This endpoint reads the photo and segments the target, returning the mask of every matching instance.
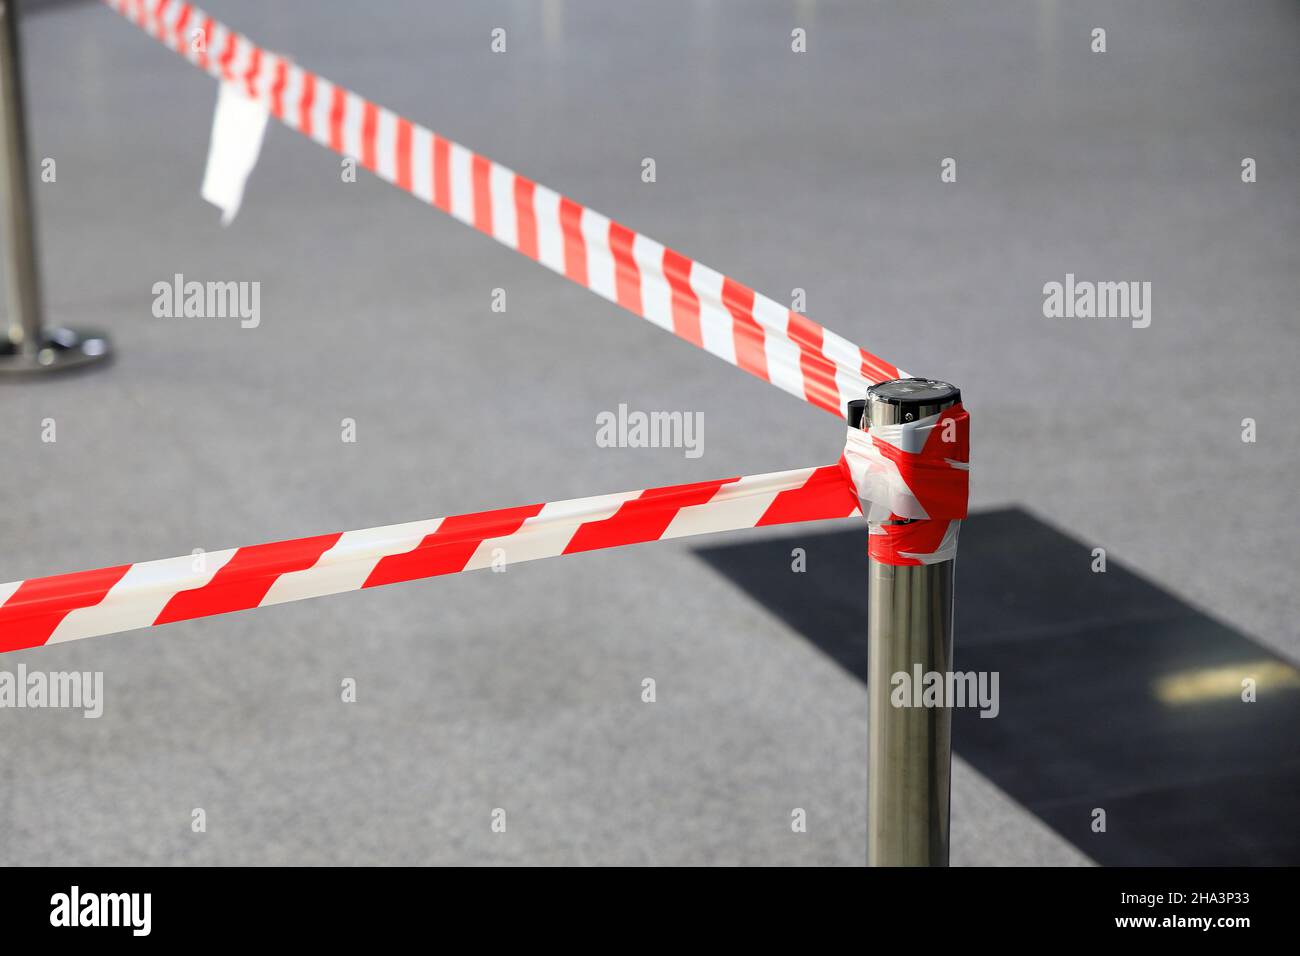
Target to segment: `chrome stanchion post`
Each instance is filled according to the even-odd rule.
[[[16,5],[15,0],[0,0],[0,121],[4,141],[0,156],[5,194],[4,252],[9,320],[9,336],[0,340],[0,374],[34,372],[79,366],[107,357],[110,347],[105,336],[60,328],[44,328],[34,218],[31,200]]]
[[[947,707],[895,707],[891,701],[894,674],[906,673],[910,682],[918,674],[950,674],[953,664],[953,560],[927,565],[897,566],[869,559],[868,686],[868,864],[874,866],[944,866],[948,865],[951,746],[951,709]],[[907,378],[870,387],[859,427],[905,423],[934,415],[960,401],[960,391],[947,383]]]

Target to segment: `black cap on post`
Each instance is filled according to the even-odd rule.
[[[866,399],[856,399],[848,401],[848,411],[847,415],[848,427],[852,429],[862,429],[863,427],[867,403]]]

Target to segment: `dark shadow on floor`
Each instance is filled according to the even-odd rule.
[[[975,709],[958,710],[953,720],[956,753],[1089,856],[1107,865],[1300,865],[1300,685],[1295,668],[1241,633],[1204,615],[1110,559],[1105,573],[1092,573],[1093,550],[1017,508],[976,514],[964,524],[957,570],[956,670],[1000,673],[1000,716],[982,720]],[[866,587],[865,528],[853,528],[699,549],[697,554],[856,676],[866,677]],[[791,549],[805,548],[807,571],[792,574]],[[1243,677],[1257,680],[1257,702],[1241,700]],[[1091,832],[1094,807],[1106,811],[1106,833]]]

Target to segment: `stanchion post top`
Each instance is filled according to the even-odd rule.
[[[865,405],[866,425],[878,425],[906,423],[933,415],[961,401],[961,390],[946,382],[923,378],[908,378],[883,382],[868,387]],[[850,402],[850,420],[852,420],[854,402]]]

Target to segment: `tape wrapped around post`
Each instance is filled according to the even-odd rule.
[[[869,554],[879,562],[896,565],[932,564],[955,559],[961,520],[967,516],[969,492],[970,415],[959,402],[941,412],[912,422],[873,426],[865,430],[850,426],[840,465],[869,522]]]

